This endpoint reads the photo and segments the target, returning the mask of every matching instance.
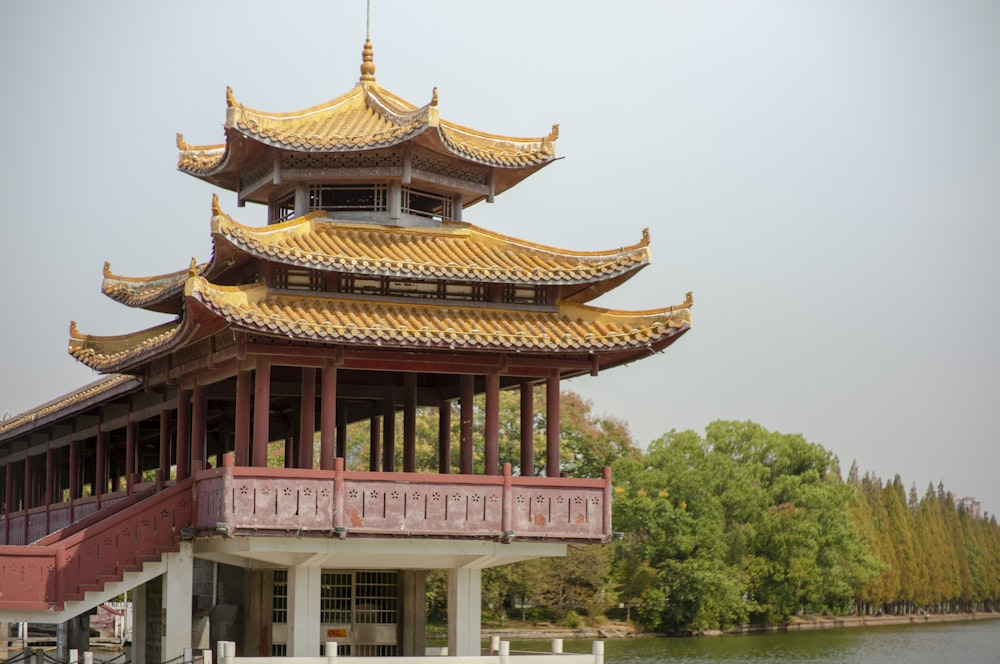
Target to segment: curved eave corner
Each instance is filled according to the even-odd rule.
[[[189,268],[168,274],[146,277],[129,277],[111,273],[109,262],[105,262],[102,284],[102,292],[112,300],[133,308],[140,308],[163,313],[176,312],[176,304],[169,301],[178,297],[183,291],[185,281],[193,273],[202,276],[209,274],[212,261],[197,264],[192,258],[192,264]]]
[[[187,143],[181,133],[176,133],[176,143],[178,151],[178,157],[177,168],[181,171],[200,178],[206,178],[220,170],[226,161],[228,153],[228,136],[226,143],[213,145],[194,145]]]

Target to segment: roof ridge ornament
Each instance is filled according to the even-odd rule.
[[[366,36],[362,54],[363,61],[360,68],[361,74],[360,81],[363,83],[370,82],[375,83],[375,66],[373,62],[373,48],[370,38]]]
[[[218,194],[213,192],[212,201],[212,213],[213,217],[219,216],[223,214],[220,206]]]
[[[232,87],[227,85],[226,88],[226,102],[228,108],[233,108],[236,106],[236,102],[233,91]]]

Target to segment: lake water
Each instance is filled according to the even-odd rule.
[[[762,664],[774,662],[806,662],[820,664],[918,664],[967,663],[971,664],[1000,663],[1000,620],[982,620],[967,622],[822,630],[806,632],[789,632],[708,637],[662,638],[642,638],[605,641],[605,664],[651,664],[664,662],[682,664]],[[510,650],[550,651],[550,642],[531,641],[513,641]],[[591,652],[591,642],[564,640],[564,652]]]

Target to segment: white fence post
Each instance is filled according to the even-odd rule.
[[[501,642],[499,635],[494,635],[490,637],[490,653],[495,653],[499,651]]]
[[[604,664],[604,641],[594,641],[592,645],[592,651],[594,658],[594,664]]]
[[[218,641],[219,659],[219,664],[232,664],[236,654],[236,644],[232,641]]]
[[[563,639],[559,638],[553,638],[551,646],[551,654],[563,654]]]
[[[183,660],[185,663],[193,661],[193,651],[190,647],[182,648]]]
[[[83,651],[83,664],[93,664],[93,651]]]
[[[500,664],[509,664],[510,660],[510,643],[507,641],[500,641],[498,645],[499,656],[499,660]]]
[[[69,664],[78,664],[79,660],[79,651],[75,648],[69,650]]]
[[[202,664],[212,664],[213,660],[213,655],[210,649],[201,650],[202,654]]]

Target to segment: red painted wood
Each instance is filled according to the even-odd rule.
[[[416,468],[416,421],[417,399],[417,373],[407,372],[404,376],[404,393],[403,442],[404,446],[403,453],[403,472],[414,472]]]
[[[499,473],[499,401],[500,377],[498,371],[491,371],[486,375],[484,437],[484,475],[495,476]]]
[[[550,371],[546,381],[546,475],[550,477],[558,477],[560,473],[560,383],[558,371]]]
[[[451,401],[443,401],[439,404],[438,443],[438,472],[441,474],[449,474],[451,471]]]
[[[520,387],[520,476],[534,476],[534,385],[529,381],[521,381]]]
[[[267,463],[267,445],[269,441],[270,413],[270,384],[271,366],[268,358],[260,357],[257,362],[254,378],[254,386],[252,458],[252,464],[256,467],[265,467]]]
[[[179,390],[176,414],[176,477],[178,481],[186,479],[190,474],[191,451],[190,446],[191,416],[190,418],[191,390]]]
[[[249,464],[250,420],[251,410],[251,375],[249,371],[239,371],[237,375],[236,396],[235,431],[234,447],[236,465],[245,466]]]
[[[322,368],[321,403],[321,437],[320,468],[324,470],[332,470],[334,466],[335,450],[337,379],[337,367],[329,363]]]
[[[316,368],[302,368],[301,373],[301,381],[300,413],[297,456],[299,468],[308,469],[313,468],[313,444],[315,433],[316,381]]]
[[[474,377],[470,375],[461,375],[460,380],[460,460],[459,465],[461,474],[469,475],[473,473],[473,421],[474,389]]]

